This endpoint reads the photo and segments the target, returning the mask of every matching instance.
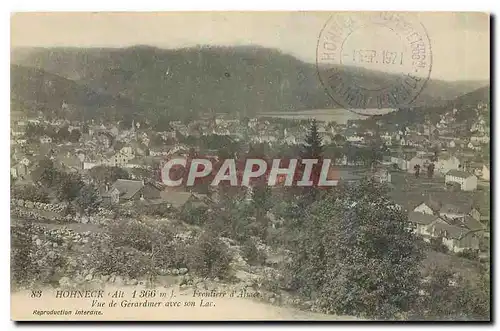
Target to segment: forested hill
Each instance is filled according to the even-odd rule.
[[[319,80],[315,64],[303,62],[278,50],[254,46],[221,47],[203,46],[179,49],[162,49],[146,46],[136,46],[125,48],[44,48],[14,49],[11,55],[12,63],[34,68],[63,78],[65,83],[57,86],[65,91],[46,94],[46,90],[18,92],[20,99],[38,92],[39,100],[51,102],[54,95],[81,95],[80,86],[99,98],[72,98],[76,102],[101,104],[103,98],[110,101],[120,100],[116,112],[130,113],[130,107],[142,108],[134,111],[153,111],[157,113],[176,115],[196,114],[209,112],[228,113],[237,112],[248,115],[269,111],[285,111],[338,108],[325,91]],[[416,101],[419,104],[432,104],[446,100],[451,100],[480,86],[482,82],[447,82],[434,80],[429,82]],[[20,70],[17,66],[15,79],[34,80],[30,77],[20,78],[20,75],[34,76],[38,81],[39,71]],[[365,79],[381,79],[386,73],[366,71]],[[28,84],[28,89],[36,89],[37,85]],[[342,67],[341,70],[350,71],[350,67]],[[16,84],[12,88],[25,88]]]
[[[133,102],[127,99],[96,92],[86,86],[71,80],[39,69],[15,65],[11,65],[11,111],[43,111],[46,115],[63,116],[74,116],[77,118],[89,118],[106,115],[111,115],[119,112],[122,114],[132,113],[136,108]],[[65,103],[68,108],[64,111]]]
[[[409,109],[402,109],[398,111],[375,117],[385,122],[393,124],[396,123],[403,126],[408,125],[422,124],[428,121],[435,124],[439,121],[440,116],[457,108],[457,113],[454,115],[457,122],[467,122],[472,121],[477,118],[476,108],[480,103],[484,104],[488,107],[490,107],[490,86],[488,85],[458,97],[452,100],[444,102],[431,106],[417,107]]]

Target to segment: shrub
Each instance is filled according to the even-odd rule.
[[[200,226],[204,224],[207,220],[207,212],[208,208],[205,206],[196,206],[189,203],[183,209],[180,216],[183,221],[187,223],[192,225],[196,225]]]
[[[81,212],[83,212],[89,215],[96,212],[98,208],[102,201],[99,196],[97,189],[92,185],[84,185],[80,191],[74,202]]]
[[[247,261],[250,264],[257,265],[261,265],[265,263],[266,258],[266,254],[256,246],[255,241],[251,239],[247,239],[242,245],[241,247],[241,251],[243,256]]]
[[[154,267],[150,255],[135,249],[128,247],[119,247],[111,245],[105,242],[98,242],[93,245],[89,255],[89,266],[93,267],[98,272],[105,274],[115,273],[119,275],[125,275],[134,278],[151,274]]]
[[[448,268],[436,267],[431,269],[426,281],[421,285],[423,294],[415,304],[409,317],[410,319],[431,320],[489,320],[490,316],[490,285],[489,270],[483,271],[479,276],[474,279],[466,279],[460,276]]]
[[[107,225],[107,232],[110,236],[111,244],[118,247],[125,246],[131,247],[144,252],[151,252],[152,246],[153,228],[150,226],[139,221],[133,220],[117,220]]]
[[[171,224],[160,223],[154,224],[148,224],[133,220],[118,220],[107,226],[107,231],[110,237],[109,244],[106,249],[123,249],[128,250],[129,255],[131,251],[136,250],[148,259],[147,263],[157,268],[182,267],[186,267],[187,263],[186,250],[184,244],[177,241],[171,228]],[[117,262],[113,262],[117,269],[123,268],[119,258]]]
[[[200,236],[197,241],[190,246],[187,252],[188,268],[203,277],[222,278],[227,278],[229,275],[231,258],[227,251],[226,245],[211,231],[205,231]]]
[[[437,237],[439,238],[431,238],[430,241],[430,245],[432,249],[438,252],[444,253],[448,253],[449,250],[448,249],[443,243],[443,241],[442,237]]]
[[[14,285],[20,285],[26,282],[33,276],[36,271],[32,267],[32,261],[31,256],[33,248],[32,237],[34,233],[33,226],[29,221],[18,226],[13,226],[11,229],[11,279]]]
[[[470,249],[466,249],[461,252],[459,252],[455,255],[471,260],[476,260],[476,262],[479,258],[479,252],[478,250]]]
[[[385,186],[366,180],[357,184],[339,188],[341,195],[332,194],[314,202],[305,213],[304,227],[295,247],[291,247],[294,254],[285,279],[290,278],[290,287],[310,300],[317,300],[318,307],[325,313],[345,314],[378,319],[392,319],[408,311],[412,303],[418,298],[420,279],[419,263],[424,259],[420,241],[408,226],[407,215],[396,207],[387,195]]]
[[[11,234],[12,241],[11,252],[11,276],[13,285],[32,285],[35,283],[48,284],[57,280],[57,276],[63,273],[66,267],[67,261],[67,253],[60,245],[56,248],[51,245],[35,245],[34,236],[47,240],[51,243],[54,243],[53,238],[44,238],[43,229],[34,225],[29,222],[24,222],[23,224],[12,227]]]
[[[152,249],[154,262],[156,267],[164,268],[175,267],[177,268],[182,267],[187,267],[186,244],[174,238],[174,234],[170,224],[156,224],[154,227],[153,237],[151,240],[154,248]]]

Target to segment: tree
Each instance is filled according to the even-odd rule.
[[[417,301],[412,312],[414,316],[410,316],[413,319],[436,320],[490,320],[490,275],[489,268],[485,268],[476,276],[471,279],[465,278],[455,271],[439,267],[434,267],[430,270],[422,287],[423,296]]]
[[[435,167],[434,163],[430,163],[427,168],[427,174],[428,178],[432,178],[434,174],[434,171]]]
[[[333,142],[337,145],[343,145],[345,143],[346,139],[345,137],[340,134],[335,134],[335,136],[333,138]]]
[[[182,209],[179,215],[180,219],[189,224],[203,226],[207,220],[208,216],[207,214],[208,206],[201,204],[195,204],[189,201]],[[168,210],[169,213],[172,210]]]
[[[97,166],[89,170],[89,175],[96,183],[101,184],[110,184],[114,182],[118,179],[130,179],[129,173],[125,170],[121,168],[117,167],[101,166]]]
[[[89,215],[97,210],[101,201],[97,190],[94,185],[84,185],[80,190],[78,195],[75,199],[75,204],[79,207],[80,211],[88,215]]]
[[[260,228],[261,235],[264,235],[267,229],[268,224],[267,213],[272,206],[272,196],[270,188],[264,180],[262,180],[253,187],[252,196],[252,206],[255,213],[255,217],[257,224]]]
[[[46,127],[44,131],[44,134],[49,137],[53,139],[51,140],[57,141],[55,140],[60,140],[58,136],[58,132],[56,130],[54,126],[50,126],[50,125]]]
[[[170,124],[170,119],[167,113],[168,112],[155,111],[154,114],[155,118],[152,126],[154,131],[159,132],[172,130],[172,128]]]
[[[69,141],[74,143],[78,142],[81,136],[81,134],[80,130],[76,129],[73,129],[70,134],[69,137]]]
[[[189,248],[188,261],[188,268],[203,277],[221,278],[226,278],[229,274],[231,257],[226,246],[220,239],[218,235],[212,231],[206,229],[200,236]]]
[[[32,178],[34,182],[38,182],[43,185],[47,187],[52,187],[54,184],[58,176],[58,172],[55,168],[52,160],[48,158],[44,158],[39,161],[37,166],[32,173]]]
[[[310,177],[313,182],[313,187],[308,187],[304,187],[302,191],[303,193],[303,201],[305,205],[311,202],[316,198],[317,194],[317,188],[314,186],[317,185],[320,176],[322,163],[322,159],[323,149],[322,140],[318,132],[317,124],[316,120],[312,120],[310,128],[306,136],[305,143],[302,150],[301,157],[303,159],[314,159],[318,160],[318,163],[314,165]],[[301,164],[297,166],[297,167],[301,173],[305,170],[305,165]]]
[[[303,227],[305,230],[294,250],[295,255],[289,271],[292,289],[298,290],[310,299],[317,298],[321,308],[325,313],[348,314],[371,318],[393,318],[401,313],[409,311],[413,302],[418,298],[420,279],[419,265],[423,257],[420,241],[413,232],[404,212],[399,210],[387,195],[387,188],[372,181],[365,181],[355,186],[347,186],[334,194],[330,194],[313,204],[307,215],[309,222]]]
[[[243,256],[249,264],[254,265],[261,265],[265,263],[266,257],[265,253],[257,247],[255,240],[248,238],[242,243],[241,247],[241,251]]]
[[[420,168],[421,168],[419,164],[416,164],[414,167],[415,174],[415,178],[419,178],[420,172]]]
[[[81,189],[84,185],[79,175],[62,173],[59,177],[56,187],[56,195],[59,201],[72,201],[78,196]]]
[[[303,159],[319,159],[322,155],[323,150],[322,139],[319,134],[316,120],[313,120],[310,127],[305,140],[305,145],[303,148],[302,155],[301,155]]]
[[[363,153],[365,161],[365,165],[371,166],[376,164],[382,161],[384,152],[385,150],[385,145],[381,142],[372,142],[368,148],[364,149]]]
[[[431,157],[431,161],[433,162],[437,162],[439,158],[440,148],[438,145],[434,145],[432,148],[433,156]]]
[[[62,126],[57,132],[56,137],[58,141],[65,141],[69,140],[70,136],[70,132],[67,126]]]

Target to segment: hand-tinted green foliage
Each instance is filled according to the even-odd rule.
[[[228,253],[227,247],[213,231],[204,231],[196,241],[189,246],[187,253],[188,268],[198,274],[204,277],[217,277],[221,279],[229,276],[230,270],[230,265],[231,257]]]
[[[127,246],[145,252],[150,252],[152,248],[152,239],[154,235],[154,229],[150,226],[140,221],[126,220],[118,220],[107,225],[107,232],[110,236],[110,241],[113,246]]]
[[[256,265],[261,265],[265,263],[266,257],[265,253],[256,246],[255,240],[248,238],[247,240],[242,243],[241,250],[243,256],[249,264]]]
[[[114,273],[121,276],[139,277],[151,274],[153,266],[150,255],[140,251],[132,249],[126,246],[117,246],[105,241],[100,241],[93,244],[88,256],[91,265],[97,272],[108,275]]]
[[[341,194],[327,196],[313,204],[309,210],[304,232],[295,251],[296,255],[290,270],[292,277],[291,287],[309,298],[319,298],[319,303],[325,312],[380,318],[392,318],[403,312],[408,311],[418,295],[419,273],[418,267],[422,257],[420,243],[411,231],[405,214],[397,208],[387,197],[385,188],[372,182],[363,182],[358,185],[345,188]]]
[[[43,234],[43,228],[37,226],[32,223],[27,221],[16,225],[11,228],[12,247],[11,248],[11,278],[14,286],[31,286],[36,283],[41,284],[50,284],[56,282],[65,269],[67,264],[67,252],[61,246],[57,239]],[[34,237],[42,238],[51,245],[39,245]],[[54,248],[53,243],[59,244]]]
[[[424,279],[420,298],[414,306],[408,318],[413,319],[444,320],[490,320],[490,277],[489,268],[485,268],[478,277],[471,279],[460,276],[452,270],[439,267],[434,267]]]

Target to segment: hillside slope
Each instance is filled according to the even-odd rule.
[[[488,85],[448,101],[442,102],[429,107],[417,107],[409,109],[403,109],[399,111],[375,117],[373,119],[379,119],[387,123],[398,124],[401,126],[411,126],[417,124],[423,124],[428,120],[432,123],[436,124],[440,120],[440,116],[456,108],[458,111],[455,115],[457,123],[466,122],[471,122],[476,119],[477,115],[475,109],[479,103],[484,103],[489,106],[490,102],[490,86]]]
[[[73,81],[39,69],[15,65],[11,65],[11,110],[34,111],[42,111],[56,115],[70,114],[76,117],[90,117],[111,115],[114,112],[119,112],[123,114],[134,112],[135,106],[130,100],[96,92],[86,86]],[[62,107],[66,103],[68,107]]]
[[[15,49],[12,53],[12,62],[46,71],[87,86],[98,93],[120,96],[141,103],[145,102],[166,112],[177,114],[189,111],[197,113],[204,112],[240,113],[252,115],[258,112],[338,108],[325,91],[319,80],[316,66],[311,63],[306,63],[277,50],[253,46],[223,47],[203,46],[170,50],[144,46],[135,46],[127,48],[91,48]],[[417,104],[432,104],[452,99],[481,86],[482,82],[456,82],[430,81],[417,99]],[[386,79],[386,73],[366,71],[363,76],[370,80]],[[340,70],[353,70],[348,67],[344,67]]]

